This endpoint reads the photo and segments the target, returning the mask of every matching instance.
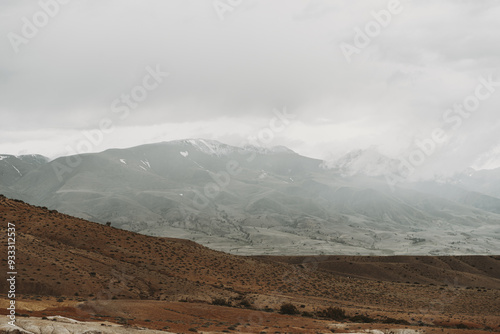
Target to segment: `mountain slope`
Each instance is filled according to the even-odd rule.
[[[463,189],[462,186],[450,183],[420,182],[412,185],[412,188],[425,193],[431,194],[435,196],[449,200],[457,203],[493,213],[500,214],[500,198],[487,195],[474,191]]]
[[[465,189],[485,194],[493,197],[500,198],[500,168],[490,170],[480,170],[478,171],[471,169],[457,176],[453,179],[453,183]]]
[[[248,146],[241,148],[203,139],[191,139],[146,145],[127,149],[116,149],[74,157],[63,157],[41,165],[19,178],[6,190],[29,202],[100,223],[111,222],[116,226],[149,235],[190,239],[212,248],[239,254],[378,254],[382,255],[405,254],[495,254],[500,252],[500,203],[485,195],[454,197],[407,186],[391,192],[384,179],[380,177],[325,168],[321,161],[301,156],[283,147],[267,149]],[[370,151],[351,155],[349,161],[363,161],[362,165],[346,163],[342,166],[366,166],[372,156],[383,165],[389,161]]]
[[[9,186],[14,184],[18,180],[25,175],[31,171],[47,163],[49,159],[43,156],[39,155],[23,155],[19,156],[7,155],[0,155],[0,185]]]

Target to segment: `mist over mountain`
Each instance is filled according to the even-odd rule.
[[[52,161],[40,156],[23,157],[5,156],[0,163],[0,192],[27,202],[100,223],[111,222],[114,226],[150,235],[191,239],[211,248],[239,254],[448,254],[491,254],[500,252],[500,199],[497,195],[500,173],[493,171],[479,171],[461,175],[445,183],[435,180],[402,183],[393,190],[388,186],[384,175],[398,169],[397,161],[384,156],[374,149],[354,151],[335,161],[326,162],[302,156],[284,147],[265,148],[252,146],[236,147],[211,140],[189,139],[145,145],[126,149],[112,149],[105,152],[58,158]]]
[[[345,176],[363,175],[376,177],[379,176],[384,176],[391,173],[398,173],[398,168],[401,162],[399,160],[390,158],[382,154],[374,147],[369,147],[371,148],[351,151],[337,159],[323,162],[322,166],[329,169],[333,169]]]

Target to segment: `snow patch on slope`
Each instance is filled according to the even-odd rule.
[[[20,176],[22,176],[24,175],[20,172],[18,168],[17,168],[13,165],[11,166],[17,171]]]

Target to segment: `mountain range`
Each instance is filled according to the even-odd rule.
[[[381,155],[374,149],[354,151],[331,163],[302,156],[285,147],[264,148],[251,146],[237,147],[211,140],[189,139],[59,158],[51,161],[40,155],[18,156],[0,155],[0,194],[99,223],[110,223],[114,226],[148,235],[190,239],[213,249],[244,255],[282,254],[293,255],[318,254],[377,255],[429,254],[433,255],[496,254],[500,253],[500,170],[468,170],[450,179],[402,183],[392,190],[387,184],[384,174],[397,168],[397,161]]]

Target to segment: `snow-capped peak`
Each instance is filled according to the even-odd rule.
[[[223,156],[227,155],[236,151],[236,148],[219,142],[214,140],[198,139],[189,139],[182,142],[192,145],[196,149],[202,152],[210,155]]]
[[[284,146],[265,147],[259,146],[250,145],[246,145],[241,148],[244,150],[256,152],[262,154],[269,154],[288,153],[295,153],[295,152]]]
[[[256,152],[262,154],[292,153],[294,153],[293,151],[283,146],[267,147],[258,146],[250,145],[246,145],[239,147],[228,145],[215,140],[201,139],[185,139],[187,140],[175,141],[175,143],[180,143],[189,145],[199,151],[210,155],[214,155],[219,157],[243,151],[249,151]],[[180,152],[183,156],[187,156],[188,152],[185,150]]]
[[[349,152],[340,158],[335,160],[327,161],[323,162],[322,167],[330,169],[335,169],[346,176],[350,176],[358,174],[361,174],[369,176],[381,176],[396,171],[400,162],[398,160],[392,159],[382,154],[374,147],[371,147],[367,149],[360,149]]]

